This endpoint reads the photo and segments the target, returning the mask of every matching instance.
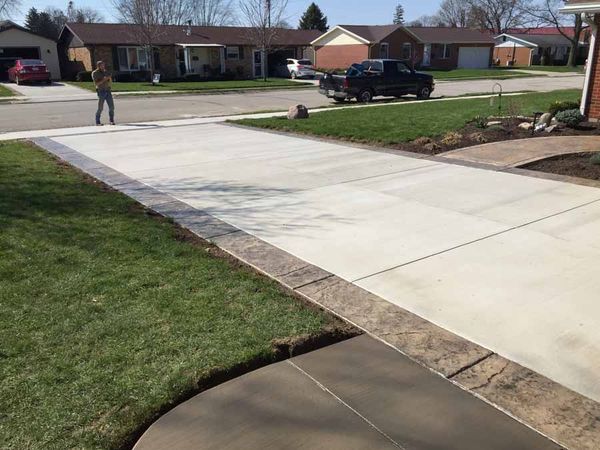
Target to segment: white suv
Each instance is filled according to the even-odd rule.
[[[291,78],[293,79],[305,77],[315,77],[316,73],[314,69],[312,61],[305,59],[299,59],[301,60],[293,59],[287,59],[287,67]]]

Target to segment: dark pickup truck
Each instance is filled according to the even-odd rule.
[[[353,64],[344,75],[325,74],[320,80],[319,89],[320,93],[339,102],[354,98],[361,102],[369,102],[376,96],[387,96],[400,97],[409,94],[413,94],[422,99],[429,98],[435,87],[434,78],[430,75],[414,71],[408,61],[385,59],[367,60],[359,64]]]

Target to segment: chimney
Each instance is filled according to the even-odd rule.
[[[191,29],[192,23],[191,19],[190,21],[189,19],[187,22],[186,34],[187,36],[191,36],[192,32],[192,27]]]

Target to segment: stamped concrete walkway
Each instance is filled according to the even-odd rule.
[[[559,450],[559,446],[496,409],[446,381],[387,346],[367,336],[362,336],[261,369],[202,393],[172,410],[152,425],[137,443],[133,450],[174,450],[243,449],[247,450],[310,449],[337,450],[366,449],[456,450]]]
[[[469,162],[486,164],[503,168],[516,167],[539,160],[564,154],[586,152],[595,152],[600,151],[600,136],[549,136],[499,142],[485,144],[459,149],[441,154],[440,157]]]

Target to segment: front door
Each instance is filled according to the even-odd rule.
[[[260,50],[254,50],[253,53],[253,65],[254,77],[257,78],[262,78],[263,76],[263,52]]]
[[[424,47],[423,62],[423,66],[428,67],[431,65],[431,51],[432,47],[431,44],[426,44]]]

